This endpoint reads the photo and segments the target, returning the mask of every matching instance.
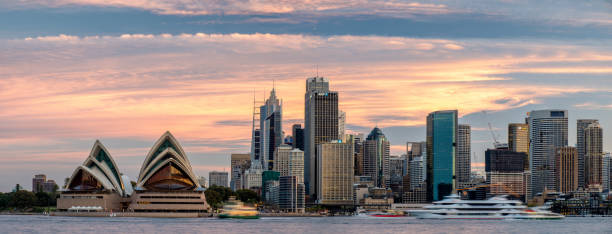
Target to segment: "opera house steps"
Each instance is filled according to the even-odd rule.
[[[136,185],[133,189],[128,178],[122,175],[107,149],[100,142],[96,141],[90,154],[82,165],[78,166],[70,177],[66,187],[62,189],[58,203],[56,215],[100,216],[108,213],[117,216],[170,217],[194,217],[207,216],[210,208],[205,199],[204,190],[199,184],[184,151],[176,139],[170,132],[166,132],[157,141],[146,156],[141,168]]]

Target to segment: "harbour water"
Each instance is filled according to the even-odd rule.
[[[562,220],[500,220],[496,221],[478,220],[423,220],[410,217],[400,218],[335,217],[266,217],[256,220],[241,220],[206,218],[163,218],[69,217],[17,215],[0,215],[0,233],[178,233],[323,233],[474,233],[478,234],[495,233],[612,233],[612,217],[569,217]]]

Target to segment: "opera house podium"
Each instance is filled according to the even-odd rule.
[[[208,213],[210,208],[205,199],[204,190],[199,184],[192,170],[191,165],[183,149],[170,132],[165,132],[148,153],[141,168],[136,185],[133,189],[128,177],[120,173],[117,166],[107,150],[100,142],[96,141],[90,154],[83,164],[75,169],[66,186],[61,192],[57,207],[60,215],[77,215],[98,216],[109,212],[115,216],[197,217]],[[79,213],[79,209],[84,210]]]

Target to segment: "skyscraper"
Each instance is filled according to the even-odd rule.
[[[280,176],[279,181],[279,209],[282,211],[296,213],[304,213],[305,209],[304,184],[299,182],[299,178],[296,176]]]
[[[347,135],[347,137],[346,142],[350,143],[354,145],[354,149],[355,161],[354,163],[355,167],[355,176],[359,176],[363,175],[363,145],[364,135],[361,133],[357,134],[351,134]]]
[[[376,187],[381,187],[388,188],[390,183],[389,163],[390,151],[390,144],[381,130],[376,126],[370,133],[363,143],[363,176],[370,176]]]
[[[43,191],[43,185],[46,181],[46,175],[42,174],[38,174],[37,176],[36,174],[32,180],[32,192],[35,193],[40,192],[38,191]]]
[[[338,139],[345,141],[345,128],[346,116],[346,112],[339,110],[338,115]]]
[[[471,127],[468,125],[458,125],[456,153],[455,164],[455,170],[457,186],[458,188],[462,188],[470,182],[471,166]]]
[[[348,143],[331,142],[317,145],[317,168],[318,178],[317,182],[318,200],[318,204],[331,205],[351,205],[353,204],[354,160],[354,149],[352,144]]]
[[[274,170],[279,172],[281,176],[296,176],[298,180],[298,183],[303,183],[304,177],[304,152],[298,149],[294,149],[287,145],[282,145],[277,148],[275,154],[276,162],[274,166]]]
[[[588,179],[585,172],[586,168],[586,148],[585,135],[584,130],[591,124],[595,123],[599,123],[599,121],[595,119],[577,119],[577,142],[576,146],[578,155],[578,186],[583,188],[586,187]]]
[[[556,186],[554,173],[555,169],[555,150],[559,147],[567,146],[568,142],[568,114],[566,110],[537,110],[529,113],[527,120],[529,125],[530,147],[530,151],[529,155],[530,159],[531,183],[532,195],[540,193],[546,189],[551,190],[555,190]]]
[[[523,152],[529,155],[529,133],[527,124],[517,123],[512,123],[508,125],[508,142],[509,150],[516,152]],[[529,170],[529,158],[527,158],[525,166],[525,170]]]
[[[485,169],[487,182],[490,186],[490,194],[495,195],[511,195],[517,198],[524,199],[527,193],[527,187],[524,164],[527,159],[527,154],[523,152],[516,152],[506,149],[488,149],[485,153]]]
[[[457,110],[448,110],[446,111],[438,111],[430,113],[427,118],[427,171],[426,175],[427,191],[427,197],[428,201],[437,201],[443,199],[444,196],[451,194],[455,187],[455,166],[456,144],[458,124],[458,114]]]
[[[410,162],[413,158],[423,156],[424,153],[425,155],[426,149],[426,143],[424,142],[406,142],[407,150],[406,152],[409,160]]]
[[[231,154],[231,175],[230,186],[232,190],[236,190],[241,189],[243,188],[242,183],[242,177],[245,171],[250,167],[251,163],[251,161],[250,154]]]
[[[575,191],[578,187],[578,155],[576,147],[558,147],[556,153],[555,163],[556,165],[555,172],[557,183],[557,187],[556,191],[566,193]]]
[[[228,187],[228,172],[211,171],[210,173],[209,171],[209,185],[212,186],[214,185]]]
[[[321,77],[307,78],[306,84],[305,105],[304,149],[305,155],[305,182],[307,193],[312,198],[316,198],[317,178],[318,172],[316,171],[318,163],[316,162],[317,154],[317,145],[323,143],[329,142],[338,138],[338,93],[329,90],[329,83],[328,79]]]
[[[261,135],[260,142],[261,154],[263,161],[263,170],[272,170],[274,161],[274,150],[283,143],[282,124],[282,100],[277,99],[275,89],[271,89],[270,96],[260,108],[260,125]]]
[[[299,149],[303,151],[304,151],[304,130],[301,126],[301,124],[294,124],[292,127],[293,145],[292,143],[293,148]]]
[[[604,154],[603,149],[603,131],[599,123],[592,123],[584,129],[585,155],[585,169],[584,173],[586,181],[586,186],[588,187],[602,184],[602,174],[601,174],[603,158]]]
[[[606,153],[603,158],[602,167],[602,188],[603,190],[607,190],[609,191],[612,187],[611,183],[612,181],[612,156],[610,153]]]

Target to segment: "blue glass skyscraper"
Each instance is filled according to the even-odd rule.
[[[427,177],[426,181],[427,185],[427,199],[430,201],[437,201],[443,199],[443,197],[452,193],[455,187],[455,162],[458,118],[458,114],[457,110],[450,110],[446,111],[438,111],[430,113],[427,118]]]

